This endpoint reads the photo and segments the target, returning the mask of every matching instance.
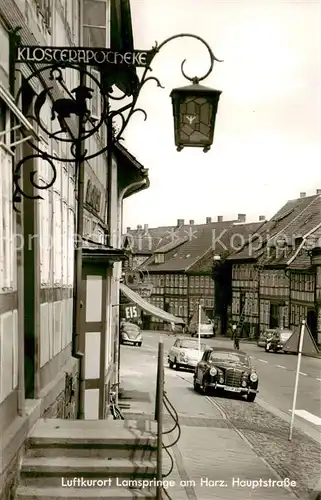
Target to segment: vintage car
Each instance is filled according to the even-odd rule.
[[[214,336],[214,332],[213,323],[210,319],[208,322],[200,324],[200,336],[203,337],[212,337]],[[188,330],[191,335],[191,337],[198,336],[198,327],[199,327],[197,322],[194,323],[194,322],[189,325]]]
[[[143,339],[142,337],[141,328],[136,324],[130,322],[122,321],[120,324],[120,343],[123,344],[130,344],[135,345],[140,347],[142,344]]]
[[[285,344],[289,339],[292,335],[293,332],[288,329],[278,328],[274,330],[269,330],[269,334],[267,336],[265,340],[265,351],[268,352],[272,352],[272,351],[276,353],[283,350],[286,354],[287,351],[283,349]]]
[[[255,370],[251,365],[251,361],[248,355],[242,351],[237,351],[227,348],[209,348],[205,350],[202,358],[196,366],[194,376],[194,390],[199,392],[201,389],[204,394],[211,392],[220,392],[232,394],[234,393],[246,396],[247,401],[252,402],[254,401],[258,392],[258,376]]]
[[[175,367],[176,370],[180,370],[181,368],[192,369],[194,370],[198,362],[201,358],[205,349],[206,349],[206,345],[202,343],[200,345],[200,353],[199,350],[199,344],[197,339],[183,338],[177,338],[175,342],[169,351],[168,356],[168,363],[170,368]]]
[[[272,332],[276,331],[272,329],[268,329],[261,332],[259,338],[257,342],[257,346],[260,347],[265,347],[266,343],[266,339],[271,333]]]

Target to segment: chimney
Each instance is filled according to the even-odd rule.
[[[142,225],[137,225],[137,230],[141,230],[142,229]]]
[[[317,195],[321,195],[321,189],[317,189],[316,192]]]
[[[246,214],[238,214],[238,222],[240,222],[245,223],[246,221]]]
[[[306,197],[306,193],[304,192],[300,192],[300,198],[305,198]]]
[[[263,215],[260,215],[259,217],[259,221],[265,221],[266,219],[267,218]]]
[[[126,229],[126,233],[129,233],[131,229],[131,227],[127,227]]]
[[[185,222],[184,219],[177,219],[177,226],[183,226]]]
[[[212,222],[212,218],[210,217],[206,217],[206,224],[210,224]]]
[[[190,225],[194,225],[195,221],[194,220],[190,220],[189,223]]]
[[[148,224],[144,224],[144,231],[147,232],[148,230],[148,226],[149,228]]]
[[[223,222],[223,216],[219,215],[218,217],[217,215],[217,222]]]

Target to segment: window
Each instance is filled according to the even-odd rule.
[[[164,263],[165,259],[163,258],[165,257],[164,254],[155,254],[155,262],[156,264],[163,263]]]
[[[1,48],[0,55],[0,66],[3,71],[6,75],[9,75],[9,52],[10,54],[9,45],[9,35],[4,27],[0,22],[0,44]]]
[[[38,202],[39,211],[40,237],[40,275],[41,285],[48,285],[50,282],[50,265],[51,245],[52,241],[50,227],[50,194],[48,190],[44,190],[42,194],[43,199]],[[40,182],[42,179],[40,176],[39,178]]]
[[[12,157],[0,147],[0,222],[0,290],[8,291],[14,288],[15,274],[14,258],[15,254],[14,247],[14,239],[12,207]]]
[[[7,135],[7,134],[3,133],[8,130],[7,121],[8,117],[7,108],[5,104],[1,99],[0,101],[0,142],[6,143]]]
[[[53,222],[54,220],[53,229],[53,241],[54,279],[54,285],[61,285],[62,277],[62,208],[61,203],[60,194],[54,191],[53,196]]]
[[[108,21],[109,13],[107,7],[107,0],[84,0],[83,5],[83,43],[85,47],[107,47],[109,44],[109,26]]]
[[[62,261],[62,285],[67,287],[68,283],[68,204],[64,202],[62,205]]]
[[[67,282],[68,286],[72,286],[73,284],[74,270],[74,240],[75,222],[75,218],[73,210],[69,208],[68,213],[68,278]]]
[[[44,21],[47,27],[50,27],[51,17],[51,0],[37,0],[37,4],[40,11],[44,19]]]

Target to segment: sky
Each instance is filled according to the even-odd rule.
[[[169,36],[185,32],[202,36],[211,47],[216,57],[225,61],[215,64],[213,72],[202,84],[222,91],[216,119],[213,145],[208,154],[197,148],[186,148],[177,153],[174,142],[172,109],[169,94],[173,88],[189,84],[180,73],[181,60],[186,59],[185,70],[191,76],[202,76],[210,66],[206,48],[197,40],[180,38],[167,44],[154,59],[152,75],[158,77],[165,89],[160,89],[152,82],[148,82],[141,92],[138,105],[146,110],[148,117],[146,122],[140,112],[133,116],[126,130],[124,144],[145,168],[149,168],[150,188],[124,200],[124,228],[147,224],[151,227],[176,224],[177,219],[193,220],[197,223],[205,223],[205,218],[221,215],[227,220],[235,219],[238,213],[246,213],[248,221],[257,221],[260,214],[270,218],[289,199],[299,198],[301,191],[312,196],[321,185],[320,155],[321,151],[321,93],[320,84],[321,38],[319,26],[321,9],[319,0],[131,0],[135,49],[150,49],[156,40],[160,43]]]

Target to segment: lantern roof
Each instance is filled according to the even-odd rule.
[[[174,88],[171,92],[170,97],[177,92],[183,94],[190,94],[194,95],[196,94],[200,96],[203,95],[209,96],[207,95],[214,92],[220,94],[223,92],[219,90],[218,90],[198,84],[199,83],[193,83],[193,84],[182,87]]]

